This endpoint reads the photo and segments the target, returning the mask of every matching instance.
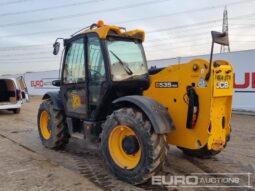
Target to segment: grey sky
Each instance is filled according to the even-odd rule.
[[[121,25],[129,30],[138,28],[146,31],[146,37],[144,45],[148,60],[164,58],[169,58],[202,54],[207,54],[210,50],[211,41],[210,30],[222,30],[222,16],[225,4],[227,5],[229,21],[229,27],[231,47],[231,51],[250,49],[255,49],[255,0],[143,0],[139,1],[131,0],[127,1],[115,0],[56,0],[52,1],[48,0],[0,0],[0,74],[15,73],[20,73],[30,71],[41,71],[55,69],[59,68],[60,56],[56,57],[52,55],[52,44],[57,37],[68,37],[77,30],[93,23],[100,19],[104,20],[106,24],[110,24]]]

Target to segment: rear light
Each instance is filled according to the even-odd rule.
[[[21,94],[20,90],[16,90],[16,93],[17,101],[21,100]]]
[[[198,96],[195,91],[195,90],[192,86],[188,86],[187,89],[187,95],[189,99],[188,102],[188,108],[187,117],[186,128],[191,129],[195,128],[198,117],[199,107]]]
[[[198,116],[198,107],[194,106],[193,108],[193,112],[192,123],[192,128],[195,128]]]

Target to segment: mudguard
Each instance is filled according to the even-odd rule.
[[[175,130],[175,127],[171,118],[168,113],[167,109],[162,106],[161,104],[150,98],[145,96],[124,96],[113,101],[113,104],[118,106],[131,104],[136,106],[140,109],[141,109],[151,122],[154,129],[155,133],[160,134],[166,134],[171,132]]]
[[[44,95],[42,99],[44,100],[47,99],[51,99],[53,104],[54,109],[59,110],[64,110],[64,106],[59,94],[59,92],[48,92],[45,94]]]

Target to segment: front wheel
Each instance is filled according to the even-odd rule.
[[[108,117],[104,124],[101,139],[103,155],[108,166],[115,175],[121,179],[134,184],[140,184],[144,182],[160,171],[163,166],[166,159],[167,151],[167,146],[165,138],[165,135],[160,135],[155,133],[148,118],[138,110],[133,108],[123,108],[116,111]]]
[[[39,135],[43,145],[48,148],[53,149],[60,149],[64,147],[68,142],[70,137],[68,131],[67,126],[65,120],[64,112],[63,111],[55,110],[53,107],[52,101],[50,100],[46,100],[40,105],[37,119]]]

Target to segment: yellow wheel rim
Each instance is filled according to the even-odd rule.
[[[40,130],[42,135],[44,139],[48,140],[49,139],[51,135],[51,131],[49,130],[48,125],[49,115],[47,111],[43,111],[40,116]]]
[[[141,158],[141,147],[136,135],[134,131],[130,128],[124,125],[119,125],[114,128],[110,134],[108,141],[108,146],[110,154],[114,162],[120,167],[126,169],[130,169],[128,170],[135,168],[138,164]],[[127,152],[123,146],[123,140],[128,138],[126,137],[131,137],[136,139],[138,144],[139,144],[135,151],[131,154]]]

